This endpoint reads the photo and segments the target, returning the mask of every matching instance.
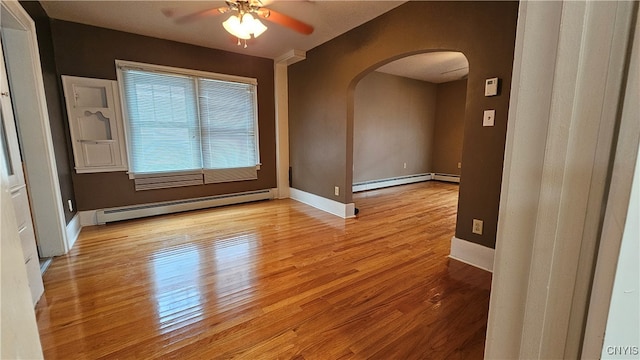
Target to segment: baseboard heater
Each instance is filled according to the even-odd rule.
[[[439,173],[434,173],[432,179],[434,180],[447,182],[460,183],[460,176],[458,175],[447,174]]]
[[[103,224],[111,222],[153,216],[200,209],[243,203],[262,200],[272,200],[275,196],[271,189],[215,196],[183,200],[147,204],[98,210],[96,212],[96,219],[98,224]]]
[[[419,174],[397,177],[384,179],[367,181],[353,184],[352,188],[352,192],[357,192],[370,190],[394,186],[426,181],[433,179],[433,174],[429,173]]]
[[[419,174],[399,177],[376,180],[366,181],[367,182],[354,183],[352,187],[352,193],[383,188],[433,180],[457,183],[460,183],[460,176],[456,175],[437,173],[426,173],[424,174]]]

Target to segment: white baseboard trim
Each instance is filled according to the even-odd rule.
[[[386,179],[376,180],[353,184],[352,187],[352,192],[358,192],[377,189],[388,187],[408,184],[427,181],[433,179],[433,174],[429,173],[424,174],[419,174],[400,177]]]
[[[294,188],[290,188],[290,198],[295,200],[340,217],[345,218],[351,218],[355,217],[355,204],[353,203],[345,204],[332,200]]]
[[[460,176],[456,175],[442,174],[433,174],[433,180],[449,182],[458,183],[460,183]]]
[[[76,212],[76,214],[66,226],[67,244],[68,242],[68,250],[71,250],[78,238],[82,227],[80,214]]]
[[[90,210],[86,211],[79,211],[78,213],[81,227],[98,225],[96,213],[97,213],[97,210]]]
[[[478,268],[491,272],[493,271],[494,256],[495,250],[481,245],[457,238],[454,236],[451,240],[451,251],[449,257],[456,260],[463,262]]]
[[[275,198],[280,199],[285,199],[290,198],[290,190],[289,185],[277,188],[272,189],[274,190]]]

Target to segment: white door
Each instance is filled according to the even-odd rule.
[[[117,171],[127,171],[126,155],[123,131],[119,105],[118,85],[116,81],[69,76],[63,75],[62,79],[73,149],[76,173],[83,173]]]
[[[1,118],[0,125],[0,137],[2,154],[9,179],[10,190],[24,257],[32,298],[34,304],[38,301],[44,290],[39,263],[39,258],[36,245],[36,240],[27,190],[22,164],[18,136],[16,129],[6,69],[0,40],[0,114]]]

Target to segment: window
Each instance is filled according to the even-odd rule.
[[[191,185],[199,183],[209,183],[257,179],[257,171],[259,167],[256,80],[238,77],[151,65],[117,61],[119,81],[121,85],[129,159],[129,172],[141,189]],[[149,186],[150,182],[157,185]]]

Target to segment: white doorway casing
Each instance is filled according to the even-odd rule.
[[[612,163],[617,156],[637,156],[637,139],[634,151],[615,149],[618,133],[638,132],[637,126],[626,127],[620,116],[620,108],[628,62],[628,44],[638,7],[635,2],[521,2],[517,30],[511,95],[494,269],[485,352],[487,359],[536,358],[580,358],[583,345],[594,339],[585,337],[586,315],[595,310],[589,308],[591,282],[603,221],[602,217],[610,187]],[[628,202],[629,194],[618,199]],[[598,266],[609,265],[598,259]],[[597,350],[603,348],[601,343],[594,345]]]
[[[288,66],[300,61],[306,59],[306,51],[292,49],[278,57],[274,62],[275,105],[276,109],[276,144],[277,193],[277,198],[282,199],[289,198],[290,194],[289,179],[289,145],[288,90]]]
[[[65,254],[69,249],[63,205],[54,154],[54,150],[45,96],[39,52],[34,22],[16,0],[3,1],[1,16],[2,31],[6,60],[16,116],[16,123],[20,133],[22,151],[38,243],[38,249],[41,257],[48,257]]]
[[[60,199],[51,136],[48,130],[48,120],[34,24],[17,1],[4,1],[0,2],[0,13],[3,39],[12,43],[6,45],[5,49],[16,53],[6,54],[7,58],[14,57],[11,77],[16,76],[11,80],[20,82],[19,86],[13,86],[11,95],[14,99],[19,96],[27,96],[15,110],[15,114],[34,124],[31,128],[37,135],[28,131],[21,136],[34,136],[33,141],[43,141],[49,152],[29,155],[41,156],[43,160],[32,165],[46,163],[44,173],[51,175],[44,179],[33,179],[37,184],[46,183],[47,188],[32,195],[32,202],[38,196],[39,207],[48,205],[46,199],[53,200]],[[29,285],[15,213],[9,190],[9,175],[5,170],[4,158],[2,158],[0,202],[2,242],[0,266],[1,281],[0,338],[0,358],[7,359],[19,358],[38,359],[43,357]],[[41,213],[48,210],[47,218],[42,220],[43,225],[52,224],[52,238],[66,242],[64,231],[64,218],[60,217],[61,201],[49,208],[39,209]],[[16,56],[22,56],[16,65]],[[38,176],[28,172],[28,176]],[[56,233],[62,235],[56,239]]]
[[[640,265],[638,258],[640,251],[640,159],[640,62],[640,27],[636,24],[630,60],[620,126],[610,188],[602,231],[602,239],[598,253],[598,261],[595,271],[588,316],[582,357],[586,359],[595,358],[625,358],[637,356],[640,351]]]

